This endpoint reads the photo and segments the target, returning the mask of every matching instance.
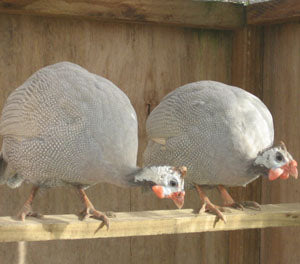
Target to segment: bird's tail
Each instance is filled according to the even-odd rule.
[[[7,166],[7,162],[4,160],[2,152],[0,152],[0,184],[2,184],[6,183],[6,179],[5,174],[7,173],[5,173]]]
[[[18,175],[13,169],[8,166],[8,164],[3,157],[3,153],[1,151],[0,154],[0,185],[5,184],[7,184],[9,187],[14,188],[18,187],[22,184],[23,180],[23,178]]]

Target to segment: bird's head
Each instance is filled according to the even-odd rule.
[[[182,208],[184,201],[185,192],[184,189],[184,178],[186,175],[187,170],[184,166],[177,168],[169,166],[149,166],[151,167],[146,167],[141,170],[135,177],[135,182],[139,184],[150,185],[152,190],[158,198],[169,198],[173,200],[175,204],[178,208]]]
[[[270,181],[274,180],[278,178],[285,179],[289,178],[290,175],[296,179],[298,178],[297,162],[296,162],[288,151],[284,143],[281,141],[279,146],[272,147],[265,150],[259,153],[254,163],[256,165],[260,166],[264,166],[268,171],[268,177]]]
[[[151,188],[158,198],[168,198],[172,199],[178,208],[182,208],[184,201],[185,192],[184,189],[184,178],[187,172],[187,168],[183,166],[178,168],[166,166],[162,166],[158,167],[152,167],[152,169],[156,168],[159,175],[157,182]]]

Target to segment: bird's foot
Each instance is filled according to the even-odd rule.
[[[225,215],[221,212],[225,212],[225,209],[223,207],[217,206],[210,202],[208,203],[204,203],[202,207],[199,212],[200,213],[206,212],[210,212],[216,214],[218,218],[219,219],[220,219],[226,223],[227,221]]]
[[[240,203],[234,202],[234,201],[230,203],[226,203],[225,202],[224,207],[229,207],[240,210],[244,210],[244,208],[246,208],[254,210],[261,210],[261,208],[259,204],[257,202],[253,201],[244,201]]]
[[[238,203],[234,201],[233,202],[225,203],[224,202],[224,207],[230,207],[234,209],[243,210],[244,210],[244,206],[240,203]]]
[[[105,212],[105,215],[109,218],[115,218],[116,216],[116,214],[112,211],[109,211]]]
[[[247,201],[239,203],[235,202],[231,196],[223,185],[218,185],[218,189],[221,194],[223,201],[225,207],[231,207],[235,209],[243,210],[245,208],[253,209],[255,210],[259,210],[261,209],[260,205],[256,202],[252,201]]]
[[[248,208],[254,210],[260,211],[261,209],[261,207],[257,202],[253,201],[243,201],[242,203],[241,201],[241,205],[246,208]]]
[[[106,215],[103,213],[94,209],[95,208],[85,208],[84,210],[79,213],[79,218],[80,220],[84,220],[86,218],[92,218],[97,219],[103,221],[97,230],[97,231],[103,227],[105,225],[107,228],[108,231],[109,227],[109,221]]]
[[[17,219],[22,220],[20,221],[25,221],[25,219],[27,216],[31,217],[42,218],[43,216],[43,215],[36,212],[33,212],[32,207],[27,205],[24,205],[23,207],[17,215]]]

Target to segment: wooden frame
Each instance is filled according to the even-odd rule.
[[[237,29],[246,25],[259,25],[271,23],[278,23],[296,20],[300,18],[300,2],[297,0],[284,0],[264,2],[248,5],[247,7],[241,4],[221,2],[204,2],[177,0],[169,1],[162,1],[156,0],[150,2],[146,0],[137,2],[131,1],[124,2],[117,0],[107,0],[103,1],[97,0],[90,3],[86,2],[68,2],[61,0],[43,1],[33,0],[25,1],[5,0],[0,2],[0,13],[41,15],[50,16],[64,16],[79,17],[109,21],[148,23],[153,23],[189,27],[219,29]]]
[[[250,5],[246,8],[247,12],[247,24],[252,25],[260,25],[270,23],[279,23],[291,21],[295,20],[300,19],[300,1],[296,0],[281,0],[277,1],[264,2]]]
[[[17,72],[23,69],[21,54],[29,54],[22,57],[23,61],[30,65],[26,73],[22,73],[23,78],[42,65],[40,62],[49,63],[49,57],[43,61],[45,52],[33,57],[39,62],[29,60],[32,53],[26,51],[32,48],[33,41],[24,40],[25,35],[35,39],[39,34],[44,36],[35,41],[40,50],[46,46],[40,42],[50,43],[54,38],[59,39],[71,29],[78,28],[83,43],[90,39],[95,43],[103,41],[97,28],[107,27],[111,33],[116,26],[119,35],[125,39],[125,30],[117,28],[122,24],[113,23],[101,24],[87,19],[120,22],[132,22],[219,29],[231,29],[242,28],[232,33],[233,45],[226,44],[227,50],[232,50],[233,60],[220,49],[210,47],[231,42],[223,41],[231,32],[207,31],[170,27],[170,32],[174,29],[181,31],[182,38],[170,39],[179,44],[181,39],[188,39],[189,45],[172,46],[174,53],[179,50],[198,51],[199,57],[192,53],[181,53],[179,58],[188,61],[201,59],[207,64],[194,68],[194,63],[184,64],[188,70],[184,71],[178,66],[178,75],[183,75],[182,82],[186,82],[194,76],[186,73],[214,67],[217,74],[212,75],[210,69],[206,76],[212,76],[247,89],[270,103],[279,95],[288,102],[293,98],[298,98],[292,84],[285,86],[281,84],[273,88],[270,82],[263,91],[263,81],[268,82],[278,76],[289,75],[285,78],[296,82],[289,70],[284,73],[285,68],[289,69],[289,60],[296,58],[296,45],[292,37],[286,42],[286,36],[292,36],[297,23],[268,27],[242,27],[245,23],[246,9],[248,13],[248,24],[258,25],[298,19],[299,7],[285,8],[284,3],[298,4],[291,0],[262,3],[248,7],[226,3],[195,3],[200,9],[188,10],[193,6],[189,0],[183,6],[183,1],[175,0],[174,11],[166,8],[168,1],[157,2],[146,10],[131,1],[126,1],[128,7],[136,7],[136,13],[126,13],[126,6],[117,6],[117,0],[112,0],[115,6],[100,5],[95,4],[97,0],[83,6],[67,1],[54,0],[45,7],[46,1],[21,1],[5,0],[0,2],[0,12],[13,14],[36,15],[31,17],[10,15],[7,21],[2,20],[5,30],[4,40],[12,36],[18,40],[3,46],[3,54],[8,54],[4,61],[18,66]],[[284,228],[256,230],[250,228],[299,226],[299,210],[298,205],[291,204],[283,205],[267,206],[270,210],[260,212],[248,211],[243,212],[232,210],[234,213],[226,214],[228,223],[217,222],[215,226],[215,216],[207,214],[195,216],[190,209],[179,211],[158,211],[118,213],[116,218],[111,220],[111,228],[108,232],[104,229],[94,234],[100,222],[90,219],[80,223],[74,215],[48,216],[42,221],[30,219],[23,223],[15,221],[8,217],[0,218],[1,242],[91,238],[108,238],[104,240],[94,240],[57,242],[59,250],[68,252],[68,247],[72,242],[72,251],[101,246],[102,250],[99,255],[111,249],[122,250],[122,257],[136,262],[136,256],[142,252],[145,244],[157,251],[157,256],[164,256],[183,245],[189,249],[195,260],[208,259],[212,262],[216,259],[226,259],[226,263],[261,263],[271,263],[270,259],[284,263],[290,261],[282,261],[298,254],[292,245],[296,245],[298,228]],[[274,182],[270,188],[265,181],[261,190],[261,181],[256,181],[245,189],[234,191],[233,196],[237,201],[252,200],[266,202],[299,201],[294,182]],[[118,207],[120,211],[125,211],[155,208],[173,208],[159,205],[151,206],[142,203],[131,206],[125,200],[141,199],[138,193],[125,193],[126,197],[122,200],[117,196],[115,200],[123,204],[112,207],[110,202],[104,210]],[[289,146],[299,146],[296,135],[298,129],[292,121],[285,118],[284,114],[278,115],[279,109],[275,118],[279,124],[283,121],[289,125],[289,129],[283,129],[277,134],[288,139]],[[145,93],[145,102],[153,107],[167,90],[161,90],[165,76],[159,76],[157,90],[154,94],[151,85]],[[102,69],[98,63],[86,63],[89,57],[81,54],[91,47],[81,45],[79,51],[72,46],[69,57],[94,69]],[[51,243],[26,243],[29,259],[33,258],[33,251],[38,251],[47,256],[48,248],[55,247]],[[166,31],[164,26],[145,26],[156,33],[147,35],[149,39],[162,39]],[[22,197],[21,193],[8,196],[11,200],[2,212],[10,214],[16,209],[11,207]],[[221,62],[227,61],[226,65],[231,66],[231,79],[226,77],[216,60],[216,56],[223,56]],[[142,49],[149,46],[140,46],[143,32],[139,25],[129,25],[137,31],[137,46]],[[34,16],[65,16],[86,19],[66,19],[57,17],[57,26],[50,23],[51,19]],[[239,10],[238,21],[227,17],[227,10]],[[65,39],[66,46],[81,39],[75,33]],[[1,243],[6,252],[16,253],[9,247],[14,247],[18,243]],[[50,212],[74,212],[61,207],[51,207]],[[170,37],[161,42],[155,41],[155,48],[168,44]],[[280,67],[270,59],[278,51]],[[154,236],[164,234],[183,234],[189,232],[188,239],[180,239],[186,235]],[[297,110],[294,103],[288,105],[294,112],[286,112],[295,116]],[[6,86],[15,78],[13,72],[5,81]],[[114,79],[123,83],[126,78],[114,75]],[[182,253],[176,256],[177,263],[186,257]],[[59,9],[62,2],[68,3],[68,8]],[[195,197],[194,203],[187,203],[189,208],[200,201]],[[112,237],[128,237],[110,242]],[[59,47],[64,41],[56,41],[54,47]],[[277,12],[277,18],[270,19],[272,12]],[[238,229],[242,231],[228,232],[214,232]],[[162,56],[158,56],[160,64],[166,59]],[[58,52],[56,59],[63,57],[62,52]],[[138,109],[143,109],[143,103],[139,102]],[[177,65],[181,64],[179,59],[172,62]],[[208,234],[194,234],[198,232],[213,232]],[[156,75],[149,74],[150,78],[158,79]],[[63,24],[62,34],[57,28]],[[112,37],[105,42],[114,43]],[[273,110],[280,104],[274,102]],[[115,67],[108,65],[108,72]],[[279,5],[284,13],[278,13]],[[256,18],[250,16],[255,10]],[[43,25],[39,26],[39,21],[43,19]],[[192,17],[188,16],[189,12],[194,12]],[[63,253],[54,257],[60,259]],[[73,208],[71,198],[69,208]],[[268,49],[270,54],[263,55]],[[135,93],[131,91],[128,87],[126,92]],[[2,98],[7,97],[7,90]],[[8,264],[14,261],[3,261]],[[172,32],[168,36],[177,35]],[[142,59],[138,55],[135,60]],[[88,34],[83,34],[87,28]],[[141,70],[147,72],[146,67]],[[215,249],[208,252],[208,248]]]
[[[90,2],[75,2],[59,0],[44,1],[32,0],[23,0],[19,1],[11,0],[5,0],[0,2],[0,12],[12,14],[28,14],[54,16],[72,16],[111,21],[130,22],[157,23],[161,24],[194,27],[214,28],[219,29],[233,29],[242,27],[245,23],[244,7],[238,4],[215,2],[196,2],[183,0],[179,0],[131,1],[109,0],[102,1],[98,0]]]

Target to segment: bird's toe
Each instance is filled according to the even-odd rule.
[[[109,218],[115,218],[116,216],[116,214],[112,211],[109,211],[105,212],[105,215]]]
[[[103,213],[99,211],[96,210],[95,209],[90,217],[96,219],[101,220],[102,222],[101,224],[96,231],[96,232],[100,229],[105,225],[107,228],[108,231],[109,227],[109,221],[107,216]]]
[[[218,219],[220,219],[226,223],[227,221],[225,215],[221,212],[225,212],[225,209],[222,207],[217,206],[211,203],[204,203],[202,207],[199,212],[200,213],[209,212],[213,213],[217,215]]]
[[[260,211],[261,209],[261,207],[257,202],[253,201],[245,201],[241,203],[243,206],[243,207],[248,208],[253,210],[257,210]]]
[[[40,218],[38,219],[43,218],[43,215],[39,213],[35,212],[33,212],[31,207],[23,207],[17,215],[16,217],[18,220],[25,221],[26,217],[31,217]]]
[[[108,231],[109,227],[109,221],[107,215],[103,213],[92,208],[87,208],[83,210],[78,214],[79,220],[83,220],[87,218],[93,218],[102,221],[101,225],[97,228],[96,232],[104,226],[106,226]],[[113,215],[112,211],[111,214],[112,215]]]
[[[224,206],[226,207],[230,207],[234,209],[243,210],[244,210],[244,207],[241,203],[233,202],[229,204],[225,204]]]

